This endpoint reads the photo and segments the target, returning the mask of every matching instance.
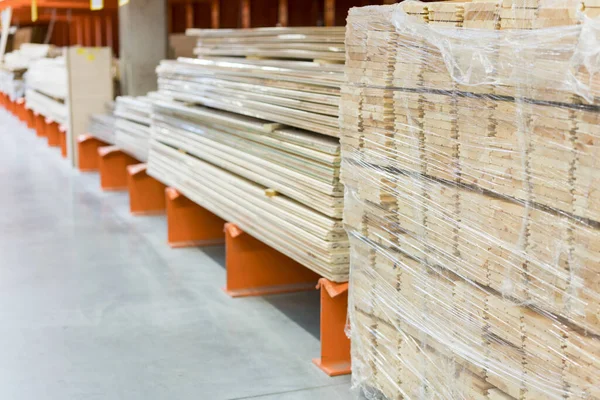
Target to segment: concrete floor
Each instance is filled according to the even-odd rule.
[[[319,301],[317,292],[244,299],[229,299],[220,289],[225,280],[223,247],[172,250],[166,244],[166,222],[164,217],[131,217],[128,211],[128,196],[124,193],[102,193],[97,174],[80,174],[60,157],[59,150],[48,148],[45,142],[4,111],[0,110],[0,367],[0,399],[127,399],[282,399],[287,400],[352,399],[348,377],[328,378],[309,361],[319,354]]]

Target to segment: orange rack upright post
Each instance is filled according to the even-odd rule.
[[[320,276],[287,256],[242,231],[238,226],[228,222],[225,226],[226,244],[226,268],[227,274],[225,292],[232,297],[239,297],[258,296],[291,292],[313,290]]]
[[[348,283],[335,283],[323,278],[321,278],[317,287],[320,291],[321,301],[320,332],[321,330],[321,357],[312,360],[318,367],[330,376],[334,376],[350,374],[351,372],[350,340],[345,333],[345,329],[347,317],[348,299]]]
[[[90,135],[81,135],[77,138],[78,156],[78,169],[83,172],[97,171],[99,167],[99,158],[98,149],[102,147],[109,146],[109,144]],[[66,134],[65,136],[65,149],[66,147]]]
[[[59,139],[61,152],[61,156],[66,159],[68,155],[67,144],[67,140],[66,127],[62,125],[59,125],[58,129],[59,133]]]
[[[166,206],[165,185],[147,174],[147,167],[144,163],[140,164],[128,165],[127,170],[130,205],[130,212],[134,215],[144,215],[161,214],[165,212]]]
[[[24,98],[20,98],[16,100],[17,116],[22,122],[26,122],[26,117],[25,100]]]
[[[35,116],[33,110],[29,109],[26,109],[26,119],[27,127],[31,129],[35,129]]]
[[[60,136],[59,127],[58,123],[55,122],[49,119],[46,119],[46,129],[48,141],[48,145],[51,147],[59,147],[60,145]]]
[[[39,137],[46,137],[46,128],[45,117],[40,114],[36,113],[34,114],[36,135]]]
[[[100,180],[101,188],[106,191],[114,191],[127,190],[128,185],[127,168],[130,165],[135,164],[139,164],[139,161],[125,153],[115,146],[98,147],[98,164],[100,176]]]
[[[173,248],[204,246],[223,244],[225,240],[224,227],[225,221],[211,212],[190,200],[175,189],[171,187],[167,187],[165,191],[166,199],[167,222],[168,228],[168,244]]]

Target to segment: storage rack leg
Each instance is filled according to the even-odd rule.
[[[348,303],[348,283],[335,283],[323,278],[321,278],[317,287],[321,292],[321,314],[320,318],[321,342],[321,358],[313,359],[313,363],[330,376],[335,376],[349,374],[351,373],[350,340],[345,333]]]
[[[98,149],[102,147],[109,146],[109,144],[90,135],[81,135],[77,138],[78,156],[79,154],[78,169],[83,172],[97,171],[99,167],[99,160]],[[65,151],[66,149],[66,132],[64,137]]]
[[[248,297],[310,290],[314,290],[315,284],[319,280],[319,275],[283,254],[246,233],[233,223],[227,223],[225,227],[226,249],[226,268],[227,274],[226,285],[223,290],[232,297]]]
[[[36,133],[38,137],[46,137],[46,125],[44,116],[41,115],[36,113],[34,116],[35,120],[35,127]]]
[[[138,160],[123,152],[117,146],[104,146],[97,149],[98,157],[98,165],[100,177],[100,182],[102,190],[109,191],[114,191],[127,190],[128,186],[127,167],[134,164],[139,164]]]
[[[127,166],[128,183],[130,204],[130,212],[134,215],[144,215],[161,214],[165,213],[166,206],[165,185],[147,174],[147,165],[143,163]]]
[[[58,123],[48,120],[46,120],[47,124],[46,129],[48,141],[48,145],[51,147],[59,147],[60,145],[60,136],[59,127]]]
[[[59,140],[60,144],[61,154],[63,158],[67,158],[68,154],[67,153],[67,139],[66,128],[62,126],[59,126]],[[96,160],[97,158],[97,151],[96,153]]]
[[[26,109],[26,118],[27,127],[31,129],[35,129],[35,117],[34,112],[30,109]]]
[[[172,187],[167,187],[165,191],[168,231],[168,244],[173,248],[204,246],[223,244],[225,240],[224,227],[225,221],[211,212],[200,206],[189,199]]]

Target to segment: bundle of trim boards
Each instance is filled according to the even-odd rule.
[[[305,266],[334,281],[346,281],[348,277],[348,240],[341,221],[343,209],[343,188],[339,181],[340,155],[338,112],[340,85],[343,80],[344,28],[316,28],[265,28],[245,30],[191,30],[187,33],[198,37],[197,58],[162,62],[158,68],[159,93],[166,98],[154,102],[148,173],[163,182],[176,188],[192,200]]]

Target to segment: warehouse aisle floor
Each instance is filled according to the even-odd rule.
[[[48,148],[45,142],[4,111],[0,110],[0,292],[0,399],[126,399],[251,399],[317,400],[351,399],[349,377],[328,378],[309,361],[319,354],[318,325],[318,292],[256,298],[230,299],[220,289],[225,279],[223,247],[172,250],[166,244],[166,222],[164,217],[131,217],[128,212],[128,199],[125,193],[101,193],[97,174],[80,174],[60,157],[59,150]]]

